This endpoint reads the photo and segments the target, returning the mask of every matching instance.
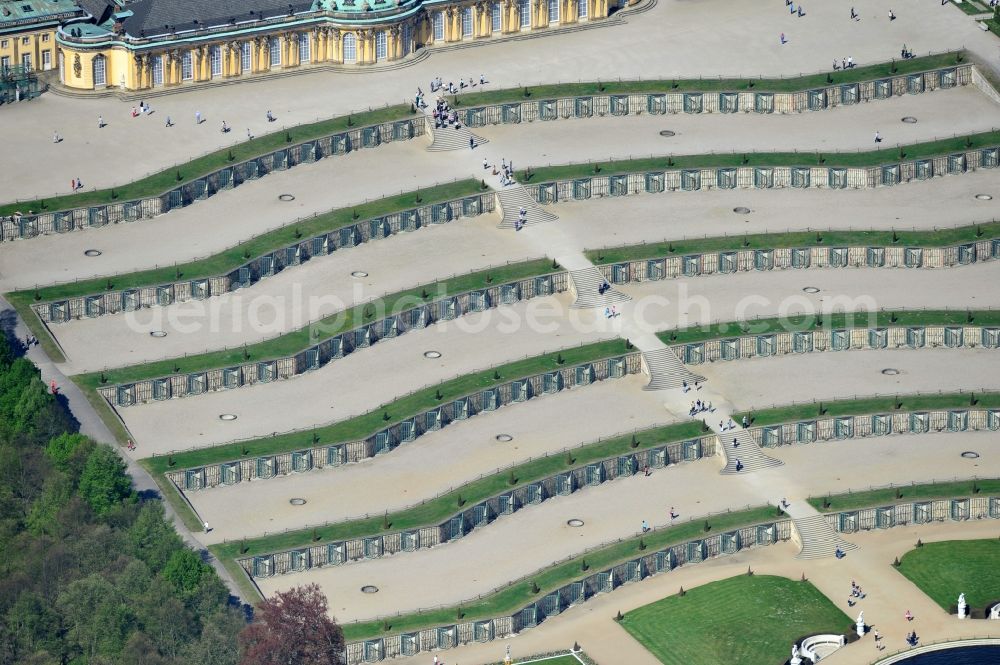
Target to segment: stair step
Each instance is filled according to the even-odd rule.
[[[609,307],[613,304],[628,301],[631,297],[612,288],[602,295],[598,293],[599,287],[606,281],[602,273],[595,267],[591,267],[580,270],[571,271],[570,276],[576,292],[576,298],[571,307],[576,309]]]
[[[727,475],[748,473],[763,469],[779,466],[784,463],[779,460],[769,457],[759,446],[747,430],[737,430],[719,434],[727,462],[721,473]],[[742,469],[737,472],[736,467],[737,459],[742,465]],[[733,438],[738,443],[738,447],[733,445]]]
[[[558,219],[558,216],[541,208],[527,190],[521,184],[515,184],[498,192],[498,197],[500,201],[502,217],[499,228],[513,228],[520,215],[520,210],[523,206],[527,211],[526,222],[527,226]]]
[[[705,381],[704,377],[694,374],[684,365],[671,348],[666,347],[657,350],[643,353],[647,369],[650,375],[650,381],[643,390],[657,390],[681,388],[685,381],[690,384],[696,381]]]
[[[858,548],[856,544],[843,540],[828,522],[825,516],[818,514],[792,520],[798,534],[802,547],[796,558],[801,559],[813,559],[834,556],[838,548],[845,552]]]
[[[428,151],[445,151],[470,150],[470,138],[477,147],[488,142],[485,138],[474,135],[466,126],[463,125],[456,129],[450,126],[433,130],[433,139],[431,144],[427,148]]]

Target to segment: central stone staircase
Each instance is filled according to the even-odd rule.
[[[721,473],[726,475],[739,473],[744,474],[763,469],[781,466],[784,462],[767,456],[747,430],[741,429],[718,433],[727,462]],[[737,459],[742,464],[742,468],[738,473],[736,467]],[[739,445],[734,445],[734,439]]]
[[[477,147],[488,142],[485,138],[474,135],[466,126],[461,125],[457,130],[453,125],[431,130],[433,138],[432,143],[427,147],[427,151],[445,151],[470,150],[470,137]],[[434,120],[428,119],[428,128],[432,127]]]
[[[798,534],[801,545],[801,549],[796,558],[801,559],[814,559],[834,556],[838,547],[845,552],[856,549],[857,545],[843,540],[828,522],[825,516],[818,514],[793,519],[793,524]]]
[[[599,287],[606,281],[602,273],[594,266],[588,268],[570,271],[570,275],[575,291],[576,297],[571,307],[575,309],[598,308],[608,307],[614,304],[631,300],[631,297],[612,288],[608,290],[602,295],[598,293]]]
[[[498,196],[501,207],[502,218],[499,228],[514,228],[519,216],[520,209],[524,207],[527,211],[525,226],[529,226],[558,219],[556,215],[541,208],[527,190],[518,183],[498,191]]]
[[[648,391],[681,388],[685,380],[689,385],[697,381],[705,381],[704,377],[694,374],[684,365],[671,348],[665,347],[653,351],[643,352],[643,356],[647,370],[650,376],[650,382],[643,389]]]

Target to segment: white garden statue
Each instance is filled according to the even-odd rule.
[[[803,662],[800,656],[800,652],[799,648],[797,644],[793,643],[792,647],[791,658],[788,665],[802,665]]]
[[[864,613],[865,612],[861,611],[857,619],[856,624],[856,630],[859,637],[863,637],[865,634],[865,626]]]
[[[992,620],[1000,620],[1000,602],[991,608],[989,619]]]
[[[958,600],[958,615],[959,619],[965,619],[967,616],[967,605],[964,593],[960,593]]]

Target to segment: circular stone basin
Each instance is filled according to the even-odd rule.
[[[969,459],[976,459],[980,457],[979,453],[972,451],[965,451],[961,453],[961,457]]]
[[[289,500],[289,503],[294,506],[301,506],[307,503],[306,499],[297,497]]]
[[[669,130],[661,130],[659,133],[660,136],[667,137],[672,137],[676,135],[677,134],[673,131]]]
[[[499,442],[509,442],[513,440],[513,436],[508,434],[504,433],[496,435],[495,439]]]
[[[288,202],[293,201],[295,200],[295,196],[290,194],[284,193],[286,194],[280,194],[278,197],[279,201]]]
[[[436,359],[442,356],[441,352],[432,350],[424,352],[424,358],[432,359]]]
[[[221,414],[220,416],[219,414],[219,419],[225,421],[233,421],[237,419],[237,415],[233,414]]]
[[[801,290],[806,293],[813,294],[819,293],[820,289],[816,287],[810,286],[802,288],[804,289]]]
[[[741,206],[742,207],[737,207],[733,208],[733,212],[737,214],[743,215],[752,213],[750,208]]]
[[[102,255],[102,251],[95,249],[88,249],[84,251],[84,255],[88,257],[96,257]]]
[[[359,278],[363,278],[368,276],[368,272],[357,270],[359,271],[353,271],[351,274],[352,277]]]
[[[567,521],[567,525],[571,527],[581,527],[585,524],[583,520],[576,518],[574,518]]]
[[[360,588],[362,593],[371,594],[377,593],[379,590],[377,586],[373,585],[365,585]]]
[[[987,201],[992,200],[993,196],[986,194],[979,194],[975,195],[976,200]]]
[[[912,124],[917,123],[917,118],[912,116],[906,116],[900,119],[903,123]]]
[[[893,368],[886,368],[881,370],[882,375],[894,376],[900,374],[900,370]]]
[[[155,330],[157,331],[152,331],[149,333],[151,337],[158,338],[163,338],[167,336],[167,332],[160,330]]]

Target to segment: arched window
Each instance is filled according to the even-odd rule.
[[[182,54],[181,63],[182,80],[186,81],[193,80],[193,59],[191,50]]]
[[[307,33],[301,33],[298,37],[298,42],[299,64],[307,64],[311,61],[310,52],[310,35]]]
[[[222,76],[222,50],[220,46],[216,45],[210,47],[209,51],[210,69],[211,76]]]
[[[471,7],[466,7],[462,9],[461,19],[462,25],[462,33],[463,37],[468,37],[473,35],[473,11]]]
[[[444,41],[444,16],[443,12],[436,12],[433,17],[433,39],[436,41]]]
[[[578,18],[584,18],[588,17],[588,0],[578,0]]]
[[[250,73],[252,65],[251,52],[252,46],[250,42],[243,42],[241,48],[241,71],[244,73]]]
[[[500,32],[502,28],[502,4],[497,2],[492,3],[491,12],[492,32]]]
[[[269,37],[269,63],[271,68],[276,68],[281,66],[281,50],[280,39],[277,37]]]
[[[531,27],[531,21],[530,0],[519,0],[518,5],[519,18],[520,28]]]
[[[107,83],[106,60],[104,56],[99,54],[93,58],[93,79],[95,88],[100,87],[105,87]]]
[[[60,81],[61,83],[65,84],[66,80],[65,73],[65,57],[63,52],[60,49],[58,52],[58,62]]]
[[[164,56],[160,55],[152,56],[151,62],[152,72],[152,86],[163,85],[163,60]]]
[[[557,24],[560,20],[560,0],[548,0],[548,20],[549,24]]]
[[[385,31],[377,31],[375,37],[375,42],[376,60],[381,61],[387,59],[387,35]]]
[[[344,35],[343,40],[343,54],[345,63],[352,63],[356,62],[357,56],[357,43],[355,34],[349,32]]]

